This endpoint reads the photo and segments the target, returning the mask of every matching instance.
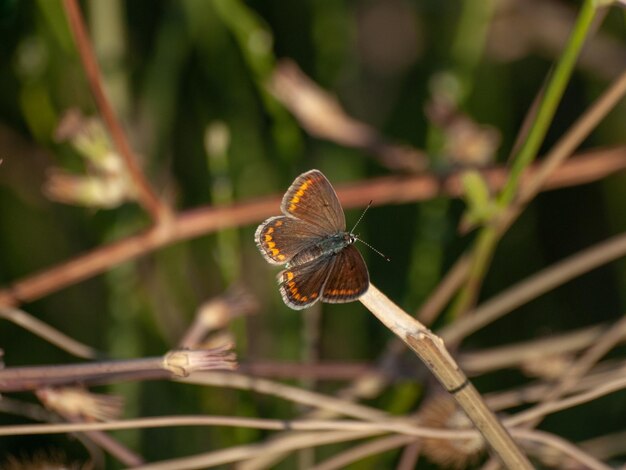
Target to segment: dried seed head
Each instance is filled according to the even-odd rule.
[[[44,193],[52,200],[62,203],[97,208],[114,208],[126,202],[136,200],[137,196],[137,191],[133,181],[121,157],[112,146],[104,127],[99,119],[86,117],[79,110],[69,110],[63,117],[54,135],[59,142],[69,141],[86,163],[86,172],[82,174],[72,174],[58,168],[53,168],[48,172],[46,181],[44,185]]]
[[[179,343],[182,348],[197,348],[205,339],[208,333],[225,328],[229,325],[231,320],[236,317],[255,313],[259,307],[256,298],[247,290],[241,286],[235,286],[230,288],[224,293],[202,304],[198,310],[195,319],[193,323]]]
[[[65,417],[81,418],[90,421],[104,421],[116,419],[120,416],[123,409],[123,400],[122,396],[99,394],[92,393],[88,390],[80,387],[60,387],[56,388],[49,387],[37,390],[36,395],[45,406],[50,409]]]
[[[84,176],[70,173],[57,168],[52,168],[47,173],[47,178],[43,187],[44,194],[51,200],[65,204],[96,208],[115,208],[127,201],[134,199],[134,190],[131,191],[128,182],[125,178],[111,177],[99,175],[90,175]]]
[[[214,349],[222,347],[225,345],[231,345],[235,343],[235,335],[230,331],[225,329],[216,332],[212,334],[203,342],[199,345],[198,349]]]
[[[235,317],[252,313],[258,309],[258,304],[256,300],[249,291],[240,286],[237,286],[230,289],[224,294],[205,303],[201,306],[198,315],[203,324],[208,331],[218,329],[227,326],[231,319]]]
[[[435,439],[427,438],[423,439],[423,453],[433,462],[441,466],[458,469],[462,469],[473,463],[484,449],[484,439],[478,435],[474,438],[452,439]],[[473,425],[467,416],[457,406],[453,399],[446,395],[441,394],[435,397],[425,404],[420,414],[420,424],[428,427],[448,429],[471,429]]]
[[[228,344],[218,348],[205,350],[177,350],[171,351],[164,356],[163,361],[163,367],[179,377],[186,377],[195,372],[210,370],[234,370],[237,366],[235,353],[231,349],[233,344]]]

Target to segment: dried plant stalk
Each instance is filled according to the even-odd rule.
[[[488,408],[475,388],[470,382],[447,351],[442,340],[420,323],[397,306],[374,286],[370,285],[369,289],[360,299],[364,306],[369,310],[386,326],[408,345],[420,358],[437,378],[443,386],[454,398],[489,444],[495,453],[508,468],[523,469],[533,469],[532,465],[513,440],[507,431]]]

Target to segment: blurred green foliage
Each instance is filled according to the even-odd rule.
[[[361,152],[308,136],[286,109],[269,94],[266,85],[279,58],[291,58],[320,86],[336,95],[349,114],[377,128],[390,139],[427,150],[437,171],[448,172],[440,131],[423,114],[435,75],[451,73],[460,87],[457,98],[463,113],[498,130],[502,141],[496,160],[505,163],[523,119],[559,50],[490,30],[496,21],[504,21],[493,2],[337,0],[288,1],[280,0],[87,1],[83,4],[109,96],[149,177],[161,196],[181,210],[209,204],[226,205],[284,191],[297,174],[313,167],[323,170],[335,184],[386,174],[387,170]],[[61,115],[71,107],[93,116],[96,112],[59,0],[0,1],[0,213],[0,283],[4,285],[146,227],[147,219],[138,206],[127,204],[112,210],[92,210],[50,202],[40,191],[48,169],[54,166],[81,172],[84,163],[70,147],[52,139]],[[303,317],[284,306],[276,289],[274,270],[264,262],[253,243],[254,225],[212,234],[168,247],[24,306],[29,313],[118,359],[160,354],[176,343],[200,304],[238,281],[251,288],[262,301],[260,315],[235,320],[232,326],[240,360],[303,360]],[[552,263],[626,228],[623,174],[602,182],[541,194],[501,242],[480,297],[485,299]],[[440,197],[428,202],[371,208],[360,229],[361,236],[393,259],[390,264],[363,248],[373,282],[409,312],[415,312],[473,237],[456,233],[465,206],[460,201]],[[466,347],[478,348],[505,344],[616,318],[624,311],[625,266],[622,260],[585,275],[524,306],[467,340]],[[194,413],[285,418],[296,417],[301,410],[276,399],[232,390],[202,389],[165,381],[108,387],[127,398],[125,417]],[[321,360],[375,361],[391,336],[358,304],[323,306],[318,356]],[[270,435],[264,431],[224,428],[187,428],[115,432],[115,436],[150,460],[183,455],[255,441]],[[544,144],[546,150],[614,77],[610,69],[595,69],[593,61],[582,60]],[[5,321],[0,326],[0,342],[7,365],[67,363],[73,358]],[[596,409],[598,424],[549,420],[547,427],[570,439],[582,439],[623,427],[624,401],[610,401],[611,413]],[[86,458],[83,448],[66,436],[0,438],[0,456],[59,446],[74,460]],[[420,382],[407,380],[394,385],[373,404],[402,415],[415,409],[423,393]],[[623,143],[624,106],[614,111],[588,141],[587,146],[608,146]],[[612,12],[598,35],[626,56],[620,15]],[[508,372],[479,380],[481,390],[502,389],[524,381],[520,374]],[[353,468],[392,468],[399,456],[396,451],[365,460]],[[217,149],[206,143],[215,130],[226,133],[226,143]],[[577,4],[545,1],[573,15]],[[320,390],[333,394],[339,383],[317,383]],[[509,40],[508,57],[492,43]],[[1,415],[2,422],[28,422],[23,418]],[[343,446],[321,449],[318,456],[328,456]],[[348,225],[358,217],[358,211],[348,212]],[[296,459],[288,459],[281,468],[293,468]]]

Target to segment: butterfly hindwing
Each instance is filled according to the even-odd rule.
[[[363,259],[357,248],[353,245],[349,245],[334,256],[334,257],[329,275],[322,292],[322,301],[330,303],[343,303],[352,301],[358,298],[367,291],[369,284],[369,276],[367,268]]]
[[[329,256],[322,256],[308,263],[291,267],[279,273],[278,278],[280,292],[285,303],[290,307],[297,310],[309,307],[320,299],[322,291],[332,268],[333,263],[329,261]]]
[[[318,227],[328,235],[340,231],[345,231],[345,216],[337,196],[332,186],[325,176],[318,170],[310,170],[297,177],[285,194],[281,206],[282,212],[307,222]]]

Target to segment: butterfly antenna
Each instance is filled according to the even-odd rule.
[[[356,238],[356,240],[362,243],[366,246],[389,262],[391,261],[389,257],[388,257],[384,254],[375,248],[364,241],[358,238]]]
[[[355,229],[362,219],[367,211],[370,207],[373,201],[371,199],[367,206],[364,210],[359,218],[351,230],[350,233],[354,233],[354,231]]]
[[[382,257],[387,261],[391,261],[389,257],[388,257],[378,250],[364,241],[357,237],[356,238],[356,239],[378,254]],[[367,206],[364,210],[359,218],[350,232],[352,234],[357,226],[360,222],[371,205],[373,201],[371,199]]]

